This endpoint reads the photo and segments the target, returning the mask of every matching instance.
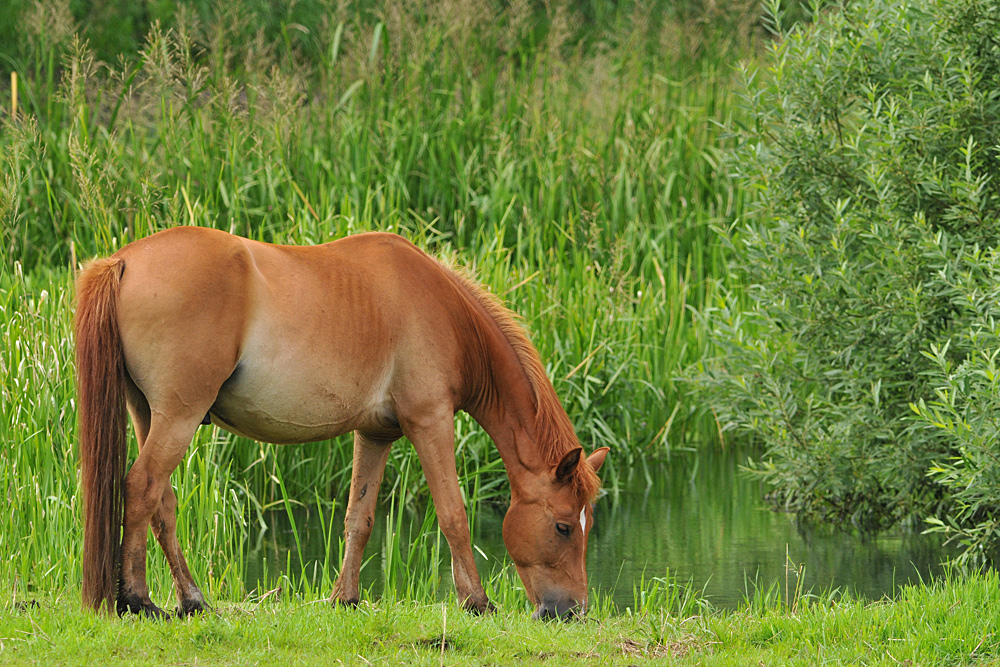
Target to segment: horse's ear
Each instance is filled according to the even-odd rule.
[[[566,453],[556,468],[555,475],[557,482],[566,482],[574,472],[579,464],[583,451],[582,447],[578,447]]]
[[[591,454],[586,460],[596,473],[601,468],[610,449],[609,447],[602,447],[591,453]]]

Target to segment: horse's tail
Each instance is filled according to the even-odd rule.
[[[77,279],[77,306],[75,319],[81,483],[84,500],[84,539],[82,577],[82,604],[99,612],[104,605],[109,613],[114,610],[119,576],[119,562],[124,504],[124,482],[127,451],[124,362],[117,313],[120,282],[125,266],[121,258],[96,259],[87,265]]]

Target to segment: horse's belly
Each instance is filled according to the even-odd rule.
[[[354,429],[345,426],[349,419],[338,419],[331,415],[310,413],[305,411],[276,409],[272,406],[262,406],[243,403],[230,404],[216,402],[209,414],[212,423],[238,435],[261,441],[282,444],[310,442],[332,438]]]
[[[309,442],[332,438],[350,431],[392,421],[388,401],[376,391],[357,392],[352,397],[343,387],[354,383],[338,383],[327,375],[287,377],[277,373],[243,367],[223,385],[209,413],[212,422],[238,435],[262,441],[283,444]]]

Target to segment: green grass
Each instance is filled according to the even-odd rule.
[[[690,605],[681,608],[651,604],[629,612],[598,607],[584,622],[568,623],[531,621],[523,605],[502,603],[498,612],[481,618],[462,612],[453,601],[433,605],[387,598],[352,609],[333,609],[326,603],[274,597],[222,604],[203,617],[167,623],[110,619],[80,611],[73,595],[7,602],[0,613],[0,663],[7,665],[167,664],[371,664],[381,660],[395,664],[472,665],[495,664],[610,664],[745,665],[752,664],[983,665],[1000,663],[1000,639],[995,632],[1000,619],[1000,578],[994,573],[954,578],[904,589],[898,600],[873,603],[830,596],[799,598],[793,610],[777,597],[733,612],[718,612]]]

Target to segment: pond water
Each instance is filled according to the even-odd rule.
[[[939,537],[901,528],[865,538],[828,528],[802,529],[790,515],[773,511],[764,503],[762,485],[737,470],[747,459],[744,451],[732,450],[675,455],[649,480],[639,473],[598,500],[588,554],[589,587],[610,594],[621,609],[634,604],[634,588],[643,580],[669,573],[679,581],[701,591],[716,608],[736,608],[759,587],[765,590],[774,585],[794,591],[800,571],[804,591],[847,590],[872,600],[892,595],[903,585],[941,572],[941,563],[948,554]],[[306,571],[316,571],[327,558],[327,541],[316,512],[295,514],[300,540],[297,547],[287,514],[278,511],[267,516],[269,530],[262,532],[247,551],[249,588],[266,572],[271,581],[288,565],[298,572],[304,562]],[[424,509],[410,508],[404,512],[401,529],[387,530],[388,503],[382,503],[367,553],[361,581],[377,595],[381,590],[384,553],[387,538],[397,534],[404,554],[411,534],[432,545],[438,540],[423,531]],[[475,518],[473,536],[481,573],[485,574],[507,562],[501,535],[504,506],[480,506]],[[442,556],[438,564],[442,596],[450,590],[450,561],[443,537],[439,540]],[[330,564],[338,568],[337,538],[343,531],[343,512],[334,511]]]

